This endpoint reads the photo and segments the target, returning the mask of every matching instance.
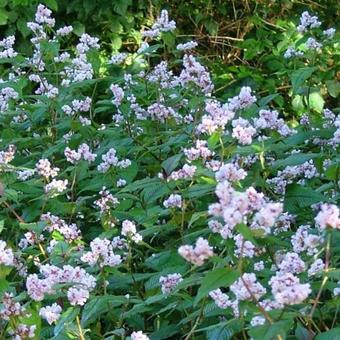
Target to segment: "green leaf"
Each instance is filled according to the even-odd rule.
[[[3,230],[4,228],[4,220],[0,220],[0,235]]]
[[[309,153],[307,154],[300,153],[296,154],[292,154],[285,158],[284,159],[280,159],[272,163],[273,168],[277,168],[289,166],[293,166],[298,165],[310,160],[322,156],[318,153]]]
[[[325,101],[324,100],[320,92],[314,92],[309,95],[309,103],[310,107],[319,113],[321,113],[323,109]]]
[[[168,176],[170,175],[172,171],[176,168],[179,163],[180,159],[181,159],[183,155],[182,153],[173,156],[162,162],[162,167],[165,171]]]
[[[238,231],[244,238],[245,239],[251,242],[255,245],[257,245],[257,243],[255,239],[254,238],[252,230],[246,225],[243,223],[237,225],[237,229]]]
[[[303,208],[310,207],[311,205],[325,200],[325,197],[321,194],[308,187],[296,184],[294,184],[287,187],[284,203],[285,209],[291,212],[299,212]]]
[[[337,98],[339,96],[340,92],[340,82],[336,80],[327,80],[326,83],[327,88],[328,92],[333,98]]]
[[[1,277],[0,279],[0,295],[8,289],[9,285],[8,281],[2,278]],[[0,273],[0,278],[1,276],[1,275]]]
[[[8,20],[8,12],[4,9],[0,8],[0,25],[6,25]]]
[[[20,228],[26,230],[32,231],[39,235],[41,234],[44,229],[46,225],[46,222],[44,221],[39,221],[41,222],[31,223],[18,223],[20,224]]]
[[[259,104],[260,106],[264,106],[271,102],[273,100],[278,96],[280,95],[276,93],[274,94],[272,94],[262,98],[259,100]]]
[[[99,319],[101,315],[110,311],[114,307],[120,306],[128,301],[125,296],[119,296],[105,295],[103,296],[98,296],[93,298],[87,302],[85,306],[82,314],[81,323],[83,327],[87,327],[90,323],[94,322]]]
[[[45,0],[42,2],[44,2],[46,6],[50,8],[51,10],[56,11],[58,10],[58,4],[56,0]]]
[[[317,68],[318,67],[304,67],[306,68],[302,68],[295,71],[291,74],[291,78],[293,94],[296,94],[301,86],[313,73]]]
[[[281,337],[285,339],[287,333],[291,327],[293,323],[293,320],[282,320],[270,325],[264,325],[256,327],[254,327],[247,333],[255,340],[271,340],[275,339],[277,335],[281,335]]]
[[[188,191],[188,198],[195,198],[200,197],[213,193],[215,189],[215,185],[205,184],[196,184],[198,185],[193,185]]]
[[[340,327],[339,327],[332,329],[326,332],[320,334],[315,337],[315,340],[340,340]]]
[[[73,322],[76,317],[79,313],[80,312],[80,308],[78,307],[69,307],[61,316],[58,320],[55,327],[54,328],[54,336],[55,336],[59,335],[62,331],[66,329],[67,325]]]
[[[207,216],[207,212],[205,211],[200,211],[202,212],[197,212],[192,215],[190,219],[188,224],[188,228],[190,228],[195,222],[199,220],[199,219],[204,217],[205,219]]]
[[[233,269],[227,268],[219,268],[214,270],[207,273],[203,279],[194,302],[195,307],[201,299],[206,296],[211,291],[220,287],[228,287],[240,276],[239,272]]]

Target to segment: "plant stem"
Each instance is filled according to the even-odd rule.
[[[85,340],[85,339],[82,328],[80,322],[79,316],[77,314],[76,319],[77,325],[79,333],[79,339],[81,340]]]

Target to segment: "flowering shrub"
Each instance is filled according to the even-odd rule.
[[[340,300],[339,244],[340,214],[338,206],[340,181],[339,163],[340,118],[336,107],[325,107],[320,79],[312,77],[322,66],[326,54],[334,54],[337,46],[334,29],[323,29],[317,17],[305,12],[286,52],[287,68],[295,67],[291,77],[291,95],[299,96],[304,111],[295,115],[277,111],[272,103],[276,94],[260,98],[248,85],[237,89],[234,96],[223,102],[214,95],[214,84],[209,72],[194,54],[195,42],[180,43],[170,54],[168,40],[174,38],[176,24],[164,10],[150,28],[143,31],[144,40],[136,54],[116,54],[107,62],[99,58],[99,39],[84,33],[73,50],[65,49],[67,39],[72,33],[72,26],[58,28],[50,10],[39,4],[33,23],[28,22],[34,51],[28,58],[14,51],[14,36],[1,41],[1,62],[7,66],[0,83],[0,147],[0,201],[3,208],[0,214],[0,322],[1,338],[28,339],[143,339],[192,338],[223,339],[227,338],[282,339],[286,337],[328,339],[340,333],[337,323]],[[334,94],[340,83],[332,79],[324,79]]]

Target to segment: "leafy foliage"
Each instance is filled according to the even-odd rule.
[[[15,23],[25,37],[31,36],[30,47],[20,46],[18,54],[11,36],[1,42],[2,80],[0,84],[0,273],[0,338],[31,339],[216,339],[245,338],[260,339],[311,338],[321,339],[338,336],[340,227],[339,204],[340,173],[339,160],[339,128],[338,33],[330,31],[326,34],[318,18],[304,13],[298,27],[289,21],[268,22],[265,17],[267,2],[260,3],[250,21],[247,38],[236,37],[243,54],[241,63],[230,66],[212,64],[213,74],[203,64],[205,59],[194,55],[194,42],[176,47],[176,34],[186,27],[182,20],[176,25],[165,10],[140,33],[134,31],[135,25],[145,23],[141,13],[149,8],[142,2],[73,1],[69,3],[50,1],[44,2],[58,13],[58,30],[48,8],[39,5],[33,22],[27,27],[5,12],[0,12],[0,24]],[[220,17],[233,15],[243,23],[242,8],[249,16],[254,2],[233,3],[233,10],[222,2],[191,1],[168,4],[177,13],[192,13],[195,29],[207,31],[209,36],[218,35]],[[90,33],[97,33],[101,24],[102,50],[97,39],[83,32],[87,25]],[[27,1],[5,2],[1,8],[21,8]],[[290,2],[273,5],[277,14],[290,6]],[[74,27],[61,27],[66,12]],[[122,41],[133,39],[132,48],[125,48]],[[198,51],[204,50],[203,39],[198,39]]]

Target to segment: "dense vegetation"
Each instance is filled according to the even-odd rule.
[[[0,86],[0,312],[0,339],[210,339],[336,339],[340,334],[339,316],[340,296],[340,220],[339,203],[340,175],[339,152],[340,132],[339,99],[339,35],[332,26],[337,10],[320,2],[216,1],[163,2],[159,1],[116,1],[113,5],[106,1],[44,1],[58,13],[55,20],[50,9],[33,1],[18,0],[1,2],[0,22],[7,34],[0,42],[1,81]],[[306,11],[305,5],[311,5],[315,13]]]

